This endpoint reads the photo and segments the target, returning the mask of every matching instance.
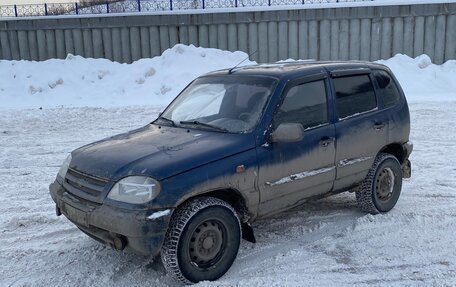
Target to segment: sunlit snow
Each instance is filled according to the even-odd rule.
[[[70,56],[65,60],[51,60],[43,62],[0,61],[0,258],[0,286],[177,286],[156,259],[113,250],[89,238],[63,217],[56,217],[48,190],[68,152],[84,144],[145,125],[155,118],[160,110],[194,77],[211,70],[234,66],[246,57],[244,53],[180,46],[166,51],[162,57],[141,60],[130,65]],[[454,123],[456,119],[456,60],[434,66],[426,55],[414,59],[399,54],[393,58],[382,62],[392,68],[406,92],[411,112],[411,139],[415,146],[412,155],[412,179],[404,181],[402,193],[396,207],[387,214],[372,216],[358,211],[354,194],[347,193],[312,202],[271,218],[257,221],[253,225],[257,239],[256,245],[243,240],[237,259],[227,274],[216,282],[201,282],[197,286],[454,286],[456,281],[456,140]]]

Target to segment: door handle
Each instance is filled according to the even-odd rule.
[[[381,130],[385,127],[385,123],[381,122],[375,122],[374,124],[374,128],[376,131],[380,131]]]
[[[335,138],[333,137],[329,137],[325,136],[321,138],[320,143],[319,141],[320,146],[325,147],[330,146],[328,145],[335,141]]]

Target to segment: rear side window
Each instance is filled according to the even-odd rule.
[[[375,109],[377,106],[376,99],[372,84],[368,75],[357,75],[355,76],[350,76],[334,78],[334,82],[336,94],[336,104],[339,118],[341,119]]]
[[[326,94],[326,90],[324,80],[318,80],[320,81],[311,82],[295,86],[289,89],[282,104],[274,118],[274,123],[276,127],[282,123],[301,123],[305,129],[321,125],[328,122],[328,118]]]
[[[397,103],[399,102],[400,96],[398,89],[395,83],[388,73],[384,71],[376,70],[373,74],[379,88],[379,93],[383,99],[383,103],[385,108],[387,108],[393,106]]]

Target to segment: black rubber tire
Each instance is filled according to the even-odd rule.
[[[361,184],[359,189],[356,193],[357,204],[362,211],[374,214],[385,213],[391,210],[396,204],[400,196],[402,185],[402,171],[401,166],[397,158],[392,155],[384,153],[380,153],[376,158],[366,177]],[[394,182],[392,188],[392,192],[389,198],[383,200],[378,196],[377,190],[379,175],[384,170],[390,170],[394,175]]]
[[[186,202],[173,213],[161,252],[161,256],[163,264],[166,270],[172,277],[185,284],[191,284],[206,280],[212,281],[217,279],[224,275],[231,266],[237,255],[241,239],[241,225],[234,209],[228,204],[222,200],[210,197],[201,197]],[[208,263],[212,266],[200,267],[197,262],[192,262],[192,258],[190,254],[190,246],[192,238],[199,226],[207,222],[217,222],[221,234],[223,239],[220,248],[212,262]]]

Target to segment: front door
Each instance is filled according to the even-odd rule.
[[[335,166],[335,127],[331,122],[327,102],[328,85],[326,77],[323,73],[319,79],[314,77],[312,81],[296,81],[289,84],[284,92],[285,96],[273,119],[273,128],[277,127],[283,123],[301,123],[305,131],[302,140],[295,142],[283,142],[267,143],[257,147],[257,151],[259,162],[259,177],[260,201],[259,216],[275,213],[300,203],[305,198],[329,192],[332,188],[336,173]]]

